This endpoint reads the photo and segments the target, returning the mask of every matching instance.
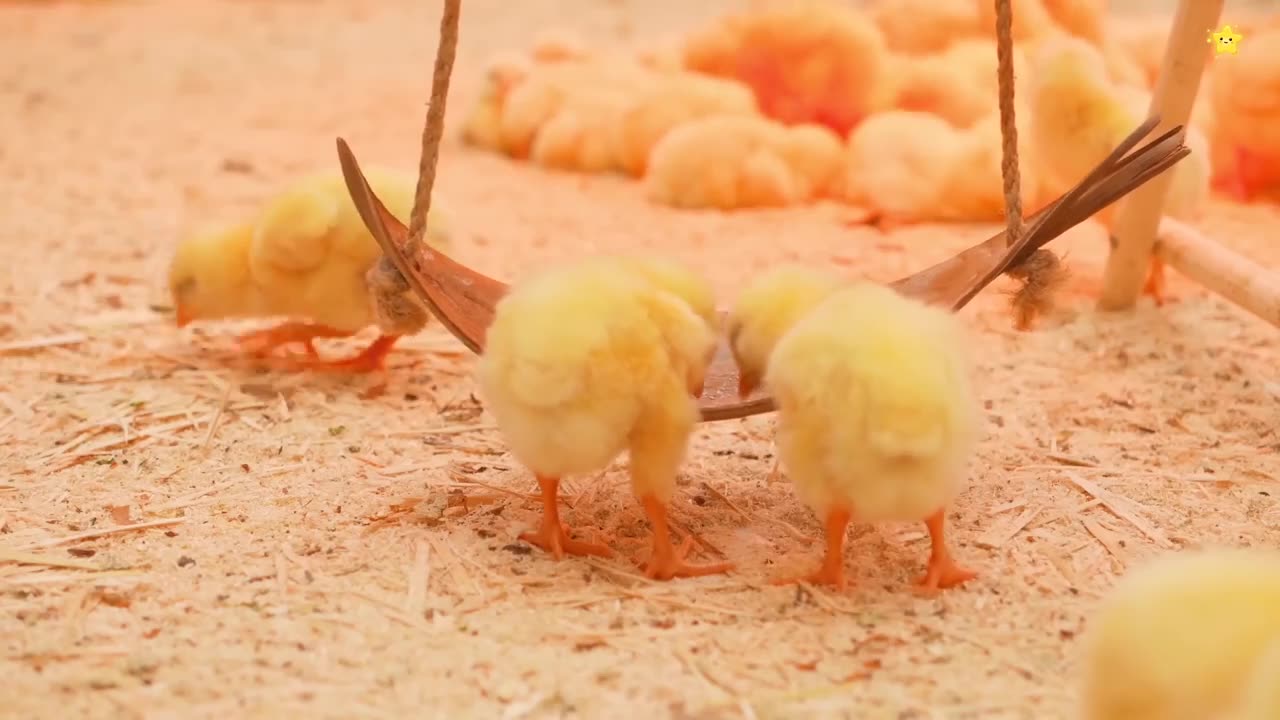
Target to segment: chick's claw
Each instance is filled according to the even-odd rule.
[[[519,538],[548,552],[557,560],[563,559],[564,555],[593,556],[607,558],[612,556],[612,551],[605,545],[575,540],[569,537],[567,526],[561,523],[552,523],[544,522],[541,528],[536,531],[527,531],[520,534]]]
[[[941,558],[931,557],[928,564],[926,573],[916,581],[916,584],[926,591],[934,591],[951,588],[962,584],[977,577],[976,572],[960,566],[948,555]]]
[[[340,338],[349,336],[353,333],[321,325],[303,322],[287,322],[273,327],[244,334],[237,338],[238,345],[246,352],[266,354],[279,347],[294,344],[302,345],[310,357],[319,357],[313,342],[318,338]]]
[[[1158,258],[1152,258],[1148,276],[1143,289],[1143,293],[1151,297],[1157,306],[1162,306],[1166,300],[1165,291],[1165,282],[1164,265],[1163,261]]]
[[[667,580],[679,577],[694,577],[724,573],[733,569],[733,563],[728,562],[698,565],[686,562],[685,558],[692,547],[693,539],[687,536],[679,548],[673,547],[669,540],[660,544],[656,539],[654,552],[645,567],[645,576],[651,579]]]
[[[359,373],[376,372],[384,367],[386,358],[399,336],[388,336],[384,335],[377,338],[370,346],[360,353],[352,357],[335,360],[320,360],[313,350],[311,361],[302,363],[303,368],[319,371],[334,372],[348,372]]]

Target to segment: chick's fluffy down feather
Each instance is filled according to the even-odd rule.
[[[919,520],[944,507],[963,485],[966,465],[975,443],[977,412],[963,352],[964,339],[952,314],[903,297],[885,286],[861,282],[834,293],[795,324],[780,340],[769,358],[764,377],[780,408],[777,443],[780,455],[796,485],[799,496],[823,518],[835,503],[847,503],[860,521]]]
[[[602,258],[553,270],[519,284],[499,304],[479,366],[479,382],[488,408],[497,421],[514,455],[536,474],[552,478],[602,469],[622,450],[631,448],[633,478],[637,492],[653,493],[665,503],[674,486],[674,474],[699,411],[689,392],[699,386],[715,345],[714,330],[686,299],[675,294],[684,286],[701,298],[711,296],[696,281],[661,282],[680,275],[668,269],[641,268],[624,260]]]
[[[1231,714],[1249,705],[1265,708],[1267,688],[1249,687],[1250,680],[1267,670],[1280,671],[1271,653],[1280,641],[1280,555],[1273,551],[1218,549],[1167,554],[1128,574],[1117,583],[1090,623],[1085,659],[1084,714],[1087,720],[1200,720],[1223,717],[1250,717]]]
[[[330,171],[307,176],[293,183],[269,201],[252,222],[222,233],[192,237],[179,244],[169,272],[175,302],[192,320],[279,315],[308,320],[339,330],[356,332],[376,322],[365,274],[381,255],[379,247],[362,222],[340,173]],[[404,222],[411,211],[416,185],[415,175],[373,166],[365,173],[374,191],[392,213]],[[428,219],[427,242],[434,247],[448,248],[448,232],[440,202],[435,202]]]
[[[842,157],[840,139],[827,128],[816,125],[787,126],[757,115],[716,115],[689,122],[670,131],[654,148],[645,180],[647,195],[654,202],[681,208],[714,208],[724,210],[757,207],[780,207],[805,202],[830,193],[840,176]]]
[[[852,133],[847,144],[843,184],[844,198],[855,205],[860,205],[887,219],[904,222],[925,220],[935,214],[942,201],[948,174],[961,147],[961,134],[941,117],[927,113],[908,111],[889,111],[871,116]]]

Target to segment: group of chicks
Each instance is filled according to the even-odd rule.
[[[866,9],[828,0],[768,3],[727,16],[665,48],[633,53],[589,47],[570,33],[547,33],[527,52],[507,52],[491,60],[482,95],[465,120],[464,140],[548,167],[594,173],[615,171],[643,178],[650,199],[676,207],[726,209],[791,205],[828,197],[852,203],[889,222],[986,221],[1001,218],[1000,145],[993,4],[987,0],[871,0]],[[1013,6],[1014,56],[1022,130],[1021,161],[1027,206],[1042,206],[1077,182],[1146,116],[1162,57],[1166,26],[1108,21],[1106,0],[1022,0]],[[1212,63],[1206,101],[1198,103],[1187,141],[1194,154],[1178,166],[1169,215],[1193,218],[1209,194],[1211,164],[1218,185],[1245,199],[1280,183],[1280,135],[1267,129],[1280,105],[1280,57],[1264,35],[1280,29],[1271,20],[1246,26],[1258,33],[1247,61],[1233,57]]]
[[[574,538],[558,513],[558,487],[561,477],[602,470],[626,449],[634,492],[650,522],[652,549],[643,567],[648,576],[662,579],[728,572],[732,563],[695,564],[686,560],[693,540],[672,544],[667,517],[678,471],[699,413],[696,401],[720,338],[725,337],[740,371],[742,396],[767,387],[778,407],[776,446],[797,493],[825,526],[826,550],[819,568],[798,579],[839,588],[845,585],[843,543],[851,521],[924,520],[931,536],[931,551],[920,585],[935,589],[957,586],[976,576],[952,556],[945,538],[944,509],[965,484],[967,462],[978,441],[981,416],[969,378],[962,324],[954,315],[868,282],[847,283],[815,268],[780,267],[749,283],[723,321],[707,280],[680,264],[655,258],[615,257],[579,261],[526,278],[499,303],[477,371],[482,397],[514,456],[537,477],[542,497],[542,522],[520,537],[558,558],[568,555],[611,556],[608,544]],[[1122,580],[1093,621],[1086,661],[1085,708],[1091,720],[1199,720],[1231,707],[1234,720],[1276,720],[1280,705],[1280,557],[1251,550],[1172,554]],[[255,220],[215,233],[199,234],[180,244],[171,265],[170,286],[179,324],[230,317],[290,316],[293,320],[242,339],[249,351],[292,342],[306,347],[298,367],[368,371],[380,366],[396,337],[422,326],[392,321],[414,315],[394,308],[415,301],[407,294],[378,295],[365,279],[379,253],[338,176],[328,173],[307,178],[267,205]],[[316,338],[351,334],[371,323],[382,328],[384,335],[357,358],[322,362],[311,343]],[[413,178],[380,168],[367,172],[375,191],[397,217],[407,217],[414,189]],[[447,248],[449,228],[435,208],[428,219],[428,243]]]

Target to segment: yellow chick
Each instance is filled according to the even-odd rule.
[[[467,114],[462,126],[462,140],[468,144],[494,151],[501,151],[503,146],[501,120],[504,105],[510,92],[529,72],[531,64],[527,58],[517,53],[507,52],[493,56],[487,65],[479,98]]]
[[[691,543],[674,548],[668,533],[667,508],[673,493],[676,473],[699,413],[696,401],[716,345],[716,317],[709,284],[691,271],[668,261],[609,258],[573,263],[519,282],[499,303],[477,371],[484,400],[515,457],[537,476],[543,499],[543,521],[540,529],[520,536],[559,558],[566,554],[609,556],[607,547],[571,539],[556,506],[559,479],[566,475],[600,471],[624,450],[629,450],[632,487],[653,527],[652,553],[645,570],[649,577],[665,579],[725,572],[731,564],[694,565],[684,561]]]
[[[934,215],[942,203],[947,174],[954,165],[954,158],[959,151],[961,136],[958,130],[938,116],[928,113],[908,111],[888,111],[873,115],[858,126],[850,136],[846,147],[843,195],[848,202],[866,209],[877,217],[882,227],[925,220]]]
[[[1280,675],[1272,675],[1262,688],[1249,688],[1250,672],[1280,669],[1270,649],[1280,642],[1280,555],[1272,551],[1217,549],[1197,552],[1188,551],[1164,555],[1122,578],[1092,618],[1085,643],[1083,708],[1085,720],[1204,720],[1223,717],[1249,704],[1259,708],[1274,698]],[[1272,720],[1277,714],[1252,716]]]
[[[1004,218],[1005,205],[1003,189],[1001,120],[998,110],[958,135],[956,150],[944,171],[939,203],[935,210],[923,219],[956,222],[981,222],[998,221]],[[1037,163],[1025,131],[1018,135],[1021,194],[1026,204],[1024,214],[1035,212],[1044,193],[1039,179]],[[1018,118],[1026,117],[1024,112],[1018,112]],[[1026,123],[1019,122],[1020,130]]]
[[[796,485],[797,493],[825,524],[827,545],[824,563],[807,581],[845,587],[843,544],[848,523],[854,518],[865,522],[924,520],[933,541],[927,571],[918,583],[930,590],[955,586],[976,576],[955,562],[944,538],[944,509],[963,484],[977,437],[978,408],[969,384],[963,337],[958,320],[948,311],[923,304],[878,284],[863,281],[841,288],[837,278],[808,268],[782,267],[753,282],[740,296],[727,322],[731,348],[740,371],[742,396],[747,396],[762,379],[778,406],[777,444],[781,461]]]
[[[1277,639],[1258,661],[1250,675],[1243,694],[1235,720],[1273,720],[1280,717],[1280,639]]]
[[[1246,202],[1262,197],[1275,198],[1280,187],[1280,22],[1274,21],[1249,32],[1238,57],[1226,56],[1216,58],[1211,62],[1209,91],[1214,110],[1213,143],[1216,151],[1219,147],[1224,161],[1215,167],[1215,184],[1228,192],[1237,201]]]
[[[1065,36],[1046,43],[1036,59],[1028,93],[1031,112],[1030,135],[1046,182],[1053,194],[1063,193],[1089,172],[1146,117],[1149,98],[1141,89],[1117,86],[1108,79],[1103,58],[1097,49],[1082,40]],[[1193,220],[1201,211],[1208,194],[1209,171],[1206,141],[1194,127],[1187,132],[1187,142],[1193,153],[1171,170],[1173,187],[1164,211],[1170,217]],[[1163,293],[1163,263],[1153,257],[1151,271],[1145,291],[1160,303]],[[1098,214],[1098,219],[1109,225],[1114,215],[1114,207]]]
[[[843,136],[874,108],[884,90],[886,59],[884,37],[871,19],[857,9],[833,0],[797,0],[781,3],[766,3],[723,18],[690,37],[685,44],[684,62],[687,69],[742,81],[753,89],[763,114],[786,124],[813,123],[824,125]]]
[[[639,177],[645,174],[651,152],[656,144],[675,127],[699,118],[715,115],[755,115],[759,113],[754,94],[750,88],[736,81],[686,71],[662,72],[656,82],[630,97],[613,125],[613,139],[622,169],[632,176]]]
[[[598,118],[601,112],[612,112],[615,105],[630,92],[638,92],[646,85],[655,81],[657,76],[654,71],[636,62],[592,59],[588,61],[566,59],[559,61],[534,65],[520,83],[510,90],[503,105],[499,124],[503,150],[510,156],[521,159],[528,158],[538,134],[558,113],[577,114],[579,124],[588,122],[588,118]]]
[[[979,10],[972,0],[875,0],[869,8],[873,18],[883,33],[888,49],[893,52],[911,55],[927,55],[941,52],[950,46],[956,39],[979,34]]]
[[[1107,29],[1108,0],[1040,0],[1050,19],[1059,27],[1072,35],[1083,39],[1095,45],[1102,45]],[[994,3],[986,2],[987,7],[994,7]]]
[[[679,208],[711,208],[726,210],[743,208],[780,207],[806,202],[830,193],[838,180],[842,161],[840,140],[831,130],[818,125],[787,126],[758,115],[738,114],[709,116],[680,125],[665,135],[652,150],[645,180],[646,194],[654,202]]]
[[[380,248],[361,221],[340,173],[329,171],[302,178],[267,203],[255,219],[219,232],[191,236],[179,243],[169,269],[169,285],[179,327],[198,320],[275,316],[295,318],[276,327],[242,336],[239,343],[247,350],[265,351],[293,343],[303,344],[310,357],[306,367],[363,372],[378,370],[399,336],[420,331],[430,315],[406,288],[403,294],[374,303],[364,274],[381,258]],[[397,218],[407,222],[416,188],[416,176],[383,168],[373,168],[366,174],[375,192]],[[320,363],[312,343],[317,338],[350,336],[375,323],[384,333],[360,355],[344,360]],[[443,213],[434,202],[428,220],[427,244],[447,249],[449,237]],[[378,305],[389,315],[379,316]]]
[[[915,57],[903,56],[891,66],[892,90],[890,94],[892,108],[936,114],[957,127],[965,128],[987,115],[995,107],[998,93],[996,48],[993,41],[982,38],[959,39],[940,53]],[[1027,60],[1021,50],[1014,48],[1015,68],[1024,68]],[[1015,93],[1020,95],[1026,84],[1019,75],[1015,77]]]

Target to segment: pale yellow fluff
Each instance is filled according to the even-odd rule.
[[[1066,36],[1045,43],[1035,60],[1029,85],[1030,127],[1031,140],[1045,180],[1053,196],[1064,192],[1079,181],[1116,147],[1146,116],[1150,97],[1141,89],[1114,85],[1108,77],[1103,57],[1095,47],[1080,39]],[[1196,219],[1208,196],[1209,174],[1207,144],[1200,130],[1193,128],[1188,132],[1187,143],[1193,153],[1172,169],[1172,187],[1165,209],[1166,214],[1182,219]],[[1109,222],[1113,208],[1098,214],[1104,222]]]
[[[802,500],[823,518],[835,504],[850,507],[855,518],[862,521],[921,520],[943,508],[965,483],[966,466],[977,439],[978,408],[969,383],[964,337],[957,319],[944,309],[931,307],[875,283],[857,282],[839,289],[834,278],[818,271],[788,267],[773,271],[751,284],[739,299],[730,320],[732,347],[744,375],[759,375],[779,406],[777,441],[780,457]]]
[[[1255,664],[1253,670],[1249,675],[1236,716],[1231,720],[1275,720],[1280,717],[1280,637],[1278,637]]]
[[[360,218],[339,171],[333,170],[302,177],[269,200],[253,220],[216,232],[193,235],[179,243],[170,265],[169,282],[175,306],[188,320],[214,320],[223,318],[281,316],[314,322],[339,330],[355,332],[377,322],[364,275],[382,253]],[[412,208],[417,176],[385,168],[367,168],[366,175],[374,191],[395,217],[407,222]],[[433,203],[428,224],[428,244],[445,249],[450,243],[442,203]]]
[[[482,394],[514,456],[537,475],[557,477],[601,470],[623,450],[629,450],[633,486],[637,495],[652,494],[664,504],[671,498],[677,469],[699,412],[690,391],[700,384],[715,347],[715,331],[704,316],[711,294],[708,283],[673,263],[610,258],[575,263],[545,272],[520,283],[499,303],[477,371]]]
[[[941,117],[928,113],[896,110],[875,114],[863,121],[851,134],[846,148],[843,191],[845,199],[896,221],[923,220],[933,215],[942,202],[948,173],[960,148],[961,134]]]
[[[654,202],[679,208],[714,208],[724,210],[757,207],[780,207],[809,201],[828,192],[840,175],[841,145],[837,136],[826,128],[814,125],[787,126],[759,115],[727,114],[700,118],[676,127],[658,142],[650,156],[645,185],[647,196]]]
[[[1275,701],[1275,687],[1250,687],[1251,673],[1278,672],[1277,660],[1266,653],[1280,641],[1280,553],[1271,550],[1215,550],[1169,553],[1133,571],[1119,581],[1090,621],[1085,643],[1083,716],[1088,720],[1208,720],[1212,718],[1271,719],[1276,715],[1240,715],[1250,704],[1260,712]]]

